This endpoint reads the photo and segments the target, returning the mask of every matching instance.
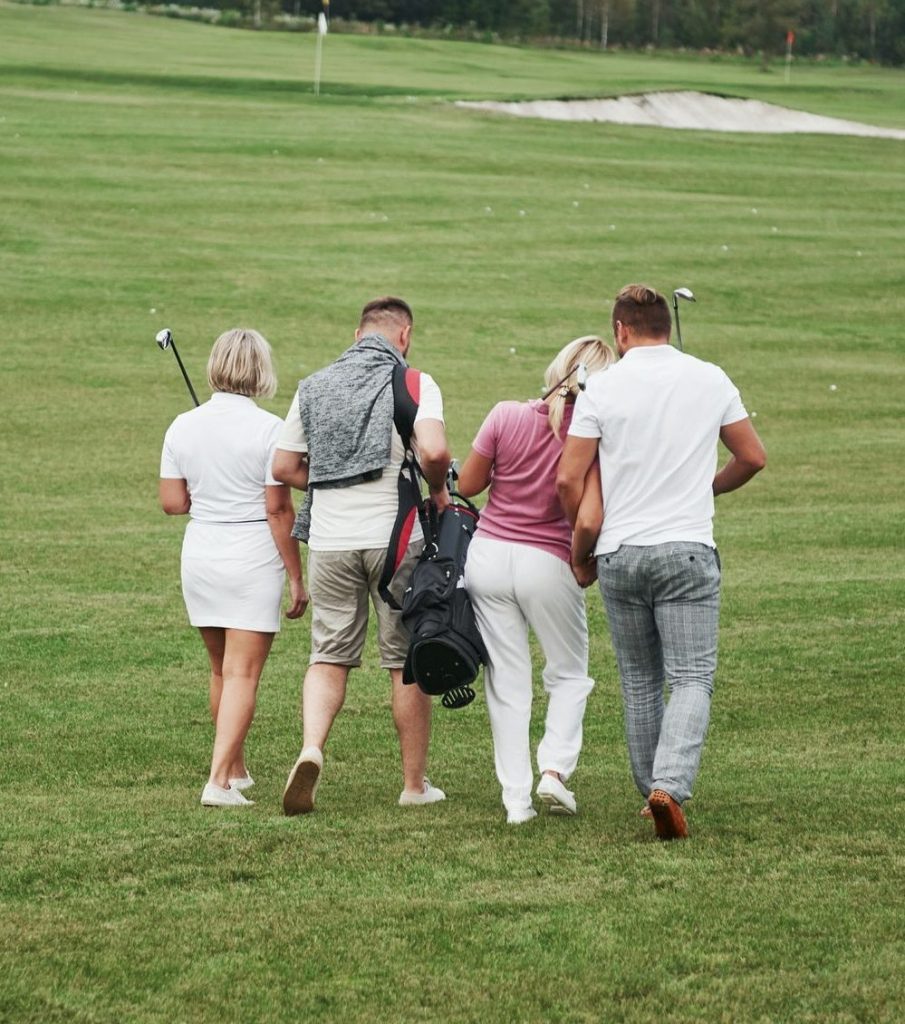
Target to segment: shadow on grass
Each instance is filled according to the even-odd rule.
[[[302,79],[276,79],[175,74],[67,68],[23,67],[0,67],[0,82],[10,85],[18,81],[55,83],[86,84],[104,87],[160,88],[232,96],[241,94],[250,98],[284,96],[313,95],[313,83]],[[350,84],[332,81],[321,85],[321,96],[364,97],[432,96],[437,97],[452,95],[449,90],[417,88],[407,86]]]

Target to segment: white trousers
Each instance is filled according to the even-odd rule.
[[[538,638],[546,660],[543,677],[548,703],[544,734],[537,751],[538,771],[556,770],[566,780],[576,768],[582,742],[584,711],[594,681],[588,677],[588,635],[583,592],[575,581],[567,562],[539,548],[476,536],[469,548],[464,579],[490,659],[484,673],[487,706],[493,735],[496,771],[507,812],[530,807],[533,777],[529,741],[532,700],[532,668],[528,637],[529,625]]]

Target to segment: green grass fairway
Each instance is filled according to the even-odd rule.
[[[791,85],[742,61],[535,51],[450,43],[329,36],[322,97],[311,95],[314,36],[238,32],[112,12],[0,4],[0,270],[3,286],[0,735],[0,1020],[18,1024],[176,1024],[300,1022],[655,1022],[898,1022],[905,1018],[902,858],[905,548],[902,543],[905,142],[840,137],[731,135],[513,120],[456,109],[449,98],[608,95],[651,88],[698,88],[905,128],[905,73],[866,68],[795,66]],[[274,345],[282,385],[269,409],[283,414],[298,380],[347,346],[362,302],[381,292],[404,294],[417,311],[413,362],[434,375],[444,391],[450,436],[460,457],[495,400],[536,395],[547,360],[572,336],[608,329],[609,297],[631,279],[693,288],[699,301],[682,309],[686,349],[722,364],[739,385],[771,455],[767,471],[742,492],[718,499],[717,530],[725,572],[721,651],[711,734],[690,815],[691,842],[664,846],[653,841],[628,773],[615,668],[598,593],[588,593],[594,678],[582,760],[574,780],[581,815],[507,829],[498,796],[485,705],[435,714],[430,773],[449,795],[443,806],[405,812],[395,806],[401,782],[386,685],[372,645],[330,742],[317,813],[300,820],[280,816],[280,792],[299,745],[298,694],[309,624],[286,624],[266,670],[249,748],[256,807],[240,814],[205,812],[197,805],[210,757],[205,653],[185,621],[178,570],[183,521],[165,518],[155,505],[159,450],[165,426],[190,403],[173,358],[153,345],[155,331],[169,325],[198,388],[213,338],[236,323],[259,327]]]

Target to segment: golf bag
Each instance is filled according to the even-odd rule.
[[[487,656],[464,585],[463,575],[467,548],[478,521],[478,509],[466,500],[450,506],[440,516],[434,503],[422,500],[419,468],[411,445],[420,398],[420,372],[400,364],[393,375],[394,425],[403,442],[405,455],[398,479],[399,507],[378,589],[381,598],[395,610],[402,610],[402,618],[412,638],[403,673],[404,684],[417,683],[424,693],[439,695],[447,708],[464,707],[474,699],[472,684]],[[425,545],[400,604],[388,589],[407,551],[416,516],[420,519]]]
[[[452,503],[440,515],[432,501],[424,502],[418,510],[426,544],[402,600],[402,619],[411,636],[410,647],[403,671],[403,684],[417,683],[424,693],[441,696],[441,703],[449,709],[464,707],[474,699],[475,692],[471,685],[488,657],[464,583],[464,569],[467,550],[477,524],[478,511],[471,502],[455,494],[463,503]]]

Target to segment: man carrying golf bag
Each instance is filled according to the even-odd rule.
[[[402,671],[410,642],[399,613],[380,600],[377,593],[389,547],[398,555],[402,573],[414,567],[423,546],[413,516],[408,533],[393,535],[400,495],[399,480],[406,450],[395,423],[394,382],[404,381],[414,408],[413,443],[433,500],[441,509],[447,505],[446,474],[450,459],[444,428],[442,398],[435,382],[426,374],[408,369],[406,362],[414,324],[410,307],[401,299],[386,296],[368,303],[363,309],[354,342],[335,362],[302,381],[279,438],[273,465],[274,478],[309,493],[293,533],[309,545],[309,589],[313,611],[311,653],[302,693],[303,749],[288,778],[282,803],[287,815],[311,812],[323,765],[323,750],[333,723],[344,702],[349,670],[360,665],[367,627],[369,597],[377,615],[381,662],[392,677],[394,719],[400,742],[404,782],[400,806],[424,805],[445,799],[443,791],[430,784],[424,775],[430,731],[431,701],[418,687],[403,686]]]

